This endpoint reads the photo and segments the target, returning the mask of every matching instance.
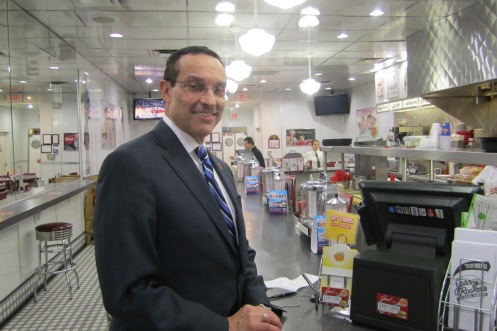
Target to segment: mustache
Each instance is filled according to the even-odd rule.
[[[216,107],[206,104],[202,104],[200,105],[196,105],[196,106],[191,108],[190,111],[191,112],[198,112],[213,113],[217,113],[221,111],[221,109],[217,109]]]

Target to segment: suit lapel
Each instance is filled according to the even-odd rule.
[[[169,164],[171,168],[181,179],[188,188],[194,197],[204,209],[210,219],[223,235],[223,236],[233,248],[235,251],[235,248],[218,206],[208,187],[202,174],[198,169],[181,143],[172,130],[161,120],[160,123],[154,128],[157,144],[163,148],[163,159]],[[214,166],[227,190],[230,198],[235,202],[233,192],[226,183],[227,181],[218,169],[218,164],[215,164]]]

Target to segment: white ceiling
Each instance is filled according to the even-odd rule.
[[[322,83],[321,90],[330,87],[335,91],[341,91],[372,82],[375,76],[371,71],[375,63],[383,63],[389,59],[399,60],[406,57],[406,37],[481,1],[474,0],[447,1],[443,0],[408,1],[398,0],[308,0],[303,4],[285,11],[269,5],[262,0],[257,0],[257,15],[255,15],[253,0],[231,0],[236,5],[235,22],[241,29],[237,35],[230,28],[216,26],[214,22],[217,14],[214,9],[218,1],[212,0],[26,0],[11,1],[0,0],[2,13],[0,20],[5,21],[5,8],[9,6],[8,22],[9,30],[8,47],[13,80],[27,79],[31,83],[45,86],[47,81],[70,81],[74,79],[74,66],[70,54],[78,53],[131,93],[148,93],[150,88],[157,88],[163,72],[166,56],[158,54],[155,50],[175,50],[188,45],[205,45],[218,52],[225,60],[242,59],[253,67],[252,75],[240,83],[240,87],[246,86],[251,90],[267,92],[289,89],[300,93],[298,86],[302,80],[308,78],[308,51],[312,51],[312,76]],[[235,45],[235,38],[254,26],[256,16],[258,26],[277,37],[273,50],[259,57],[248,55]],[[318,8],[320,25],[309,30],[297,27],[301,9],[309,6]],[[380,17],[373,17],[368,14],[375,9],[381,9],[385,14]],[[43,69],[54,62],[61,67],[56,72]],[[112,32],[120,32],[124,37],[116,40],[108,35]],[[101,17],[115,21],[111,23],[95,23]],[[148,68],[145,73],[135,70],[136,65]],[[350,36],[346,39],[336,38],[342,31]],[[155,81],[150,86],[145,81],[148,77]],[[51,32],[38,26],[35,21],[49,28]],[[5,47],[5,25],[1,42]],[[264,79],[268,83],[260,83]]]

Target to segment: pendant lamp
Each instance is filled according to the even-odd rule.
[[[227,65],[225,69],[227,77],[233,80],[238,82],[250,76],[252,69],[252,67],[248,65],[242,60],[233,60],[230,65]],[[239,31],[239,26],[235,25],[231,25],[230,29],[235,35],[235,52],[238,53],[238,45],[236,41],[236,35]]]
[[[321,84],[315,80],[311,78],[311,56],[309,53],[308,58],[309,78],[305,80],[299,85],[302,92],[303,92],[309,95],[312,95],[318,91],[319,91]]]
[[[275,40],[274,36],[257,27],[257,0],[254,0],[254,9],[255,27],[239,38],[239,42],[241,47],[244,52],[255,56],[259,56],[271,50],[274,44]]]

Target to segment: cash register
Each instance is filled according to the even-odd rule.
[[[355,257],[353,267],[352,290],[350,312],[350,319],[355,323],[361,323],[389,330],[402,331],[422,331],[437,330],[437,320],[440,296],[445,275],[450,260],[451,246],[454,235],[454,228],[461,225],[461,212],[468,212],[474,193],[483,193],[478,186],[437,183],[396,182],[366,180],[359,183],[363,199],[358,211],[367,245],[376,245],[376,249],[367,250]]]

